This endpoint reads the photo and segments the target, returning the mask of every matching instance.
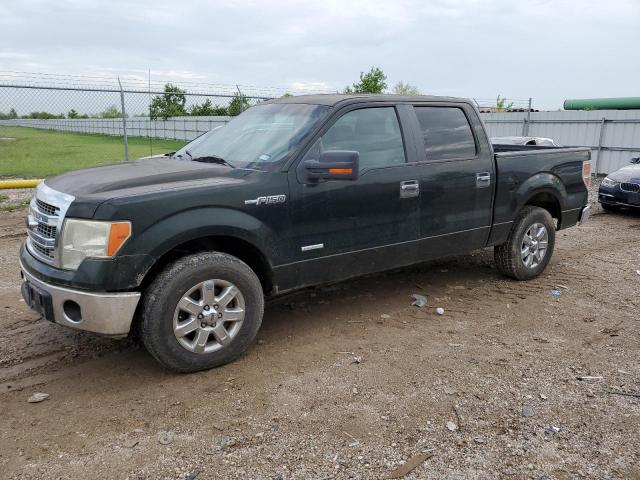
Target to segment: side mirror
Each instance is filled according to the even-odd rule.
[[[359,153],[356,151],[326,151],[320,155],[319,160],[310,159],[303,162],[303,167],[306,179],[315,182],[321,180],[357,180],[359,172]]]

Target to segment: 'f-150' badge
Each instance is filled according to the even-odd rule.
[[[286,195],[275,195],[271,196],[262,196],[255,199],[245,200],[245,205],[267,205],[280,203],[284,203],[286,200]]]

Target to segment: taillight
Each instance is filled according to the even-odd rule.
[[[582,173],[582,177],[584,185],[588,188],[590,188],[591,184],[591,172],[592,170],[590,161],[585,161],[583,162]]]

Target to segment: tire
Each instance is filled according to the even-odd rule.
[[[259,279],[249,266],[237,258],[227,254],[216,252],[204,252],[184,257],[167,266],[153,281],[146,290],[143,298],[140,337],[148,352],[161,364],[169,370],[185,373],[209,369],[229,363],[246,351],[255,338],[262,322],[264,307],[264,297]]]
[[[497,268],[504,275],[520,280],[529,280],[537,277],[544,271],[550,260],[553,253],[555,242],[555,225],[553,219],[548,211],[539,207],[525,206],[515,220],[507,240],[504,244],[494,247],[494,257]],[[546,238],[546,249],[541,248]],[[541,236],[542,229],[538,227],[544,227],[544,235]],[[524,249],[528,244],[530,249]]]
[[[616,205],[611,205],[603,203],[601,203],[601,208],[602,206],[603,210],[610,212],[618,212],[620,211],[619,207],[615,206]]]

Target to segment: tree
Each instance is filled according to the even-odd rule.
[[[393,88],[393,93],[399,95],[412,96],[416,95],[420,95],[418,88],[408,83],[404,83],[400,80]]]
[[[110,119],[117,118],[122,118],[122,114],[115,105],[113,105],[109,107],[98,116],[101,118],[106,118]]]
[[[18,116],[14,108],[11,108],[9,112],[10,113],[6,113],[0,112],[0,120],[16,119]]]
[[[229,116],[236,116],[248,109],[250,105],[247,98],[243,95],[236,93],[233,97],[228,106],[227,111]]]
[[[72,109],[68,112],[67,117],[67,118],[71,119],[75,119],[79,118],[79,115],[77,111],[74,110],[76,109]]]
[[[22,116],[21,118],[30,119],[64,119],[65,115],[61,113],[61,114],[56,115],[48,112],[31,112],[30,114]]]
[[[153,98],[150,107],[150,115],[152,119],[162,118],[164,120],[176,116],[186,116],[187,114],[185,107],[186,102],[185,91],[174,85],[167,83],[164,88],[164,93]]]
[[[189,112],[191,116],[227,116],[227,109],[218,105],[213,106],[210,99],[206,99],[202,104],[198,105],[194,105],[190,107]]]
[[[498,94],[496,101],[496,108],[499,112],[500,111],[508,110],[512,108],[514,104],[511,102],[507,104],[507,100],[506,97],[502,97]]]
[[[360,80],[358,83],[354,83],[352,87],[346,87],[343,93],[354,93],[359,94],[364,93],[381,94],[387,87],[386,81],[387,77],[381,69],[377,67],[372,67],[368,73],[360,72]]]

